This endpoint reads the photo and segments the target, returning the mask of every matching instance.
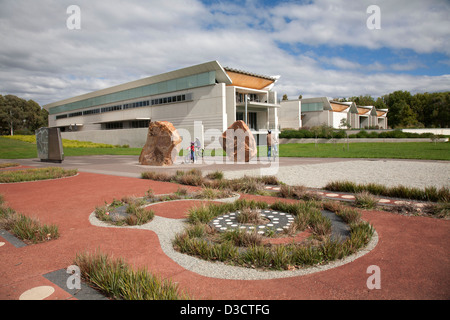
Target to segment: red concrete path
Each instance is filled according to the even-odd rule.
[[[450,266],[448,245],[450,238],[450,222],[431,218],[402,216],[384,212],[365,212],[362,217],[371,222],[379,234],[379,242],[373,251],[351,263],[330,270],[299,277],[269,280],[227,280],[204,277],[182,268],[162,252],[156,234],[149,230],[95,227],[87,219],[97,206],[128,195],[143,196],[150,187],[156,194],[175,192],[179,185],[140,179],[83,173],[75,177],[56,180],[10,184],[0,184],[0,194],[3,194],[8,205],[21,213],[38,218],[44,223],[57,223],[61,235],[59,239],[45,243],[18,248],[1,239],[6,244],[0,248],[0,299],[17,299],[25,291],[38,285],[52,285],[42,275],[71,265],[77,253],[99,249],[116,257],[122,257],[135,266],[145,266],[152,272],[172,279],[196,299],[355,299],[450,299]],[[180,201],[178,208],[175,202],[158,206],[154,213],[167,217],[182,218],[190,206]],[[369,276],[366,272],[369,265],[378,265],[381,271],[381,289],[369,290],[365,284]],[[62,289],[57,288],[47,299],[68,299],[73,298]]]

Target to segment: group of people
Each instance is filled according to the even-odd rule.
[[[197,137],[195,141],[196,142],[191,142],[190,146],[186,149],[189,151],[187,157],[190,157],[190,160],[186,159],[186,162],[190,162],[195,163],[195,162],[200,156],[203,157],[203,153],[204,149],[203,149],[200,141]],[[274,160],[276,156],[277,158],[278,152],[278,142],[276,136],[272,136],[271,130],[268,130],[267,137],[267,153],[268,159],[270,162],[273,156]]]

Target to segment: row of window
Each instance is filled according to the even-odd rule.
[[[102,124],[102,129],[105,130],[112,130],[128,128],[132,129],[137,128],[148,128],[149,126],[150,120],[136,120],[134,121],[130,121],[128,122],[128,126],[124,126],[124,122],[111,122]]]
[[[187,101],[192,101],[192,93],[184,94],[171,96],[149,100],[147,100],[119,105],[110,106],[101,108],[87,110],[85,111],[80,111],[66,114],[58,115],[56,116],[56,120],[65,118],[69,118],[78,116],[87,115],[123,110],[134,108],[144,107],[154,105],[166,104]]]

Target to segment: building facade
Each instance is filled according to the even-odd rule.
[[[216,60],[142,79],[78,96],[43,106],[49,113],[49,127],[60,127],[63,138],[137,147],[141,147],[145,144],[148,125],[150,121],[170,121],[176,128],[189,133],[191,139],[200,138],[204,147],[212,139],[212,135],[224,131],[236,120],[245,120],[258,141],[264,141],[268,128],[276,132],[278,125],[277,111],[280,106],[277,102],[277,93],[271,90],[278,77],[265,76],[234,69],[222,67]]]
[[[281,106],[279,114],[279,121],[281,129],[288,128],[298,129],[299,128],[319,126],[324,125],[338,129],[343,128],[348,124],[350,128],[367,129],[371,128],[388,129],[387,118],[387,109],[377,109],[373,106],[358,106],[353,102],[341,102],[335,101],[326,97],[317,97],[290,101],[290,100],[281,101]]]

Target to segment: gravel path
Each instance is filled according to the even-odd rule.
[[[429,186],[434,186],[439,188],[445,186],[450,188],[450,162],[401,161],[389,160],[349,160],[340,162],[286,166],[280,166],[274,173],[278,179],[287,184],[292,185],[302,185],[313,188],[322,188],[329,182],[341,180],[349,180],[358,183],[379,183],[388,186],[392,186],[403,185],[413,187],[423,188]],[[230,171],[224,171],[224,177],[228,179],[240,177],[244,175],[260,175],[260,169],[254,169],[252,170]]]

